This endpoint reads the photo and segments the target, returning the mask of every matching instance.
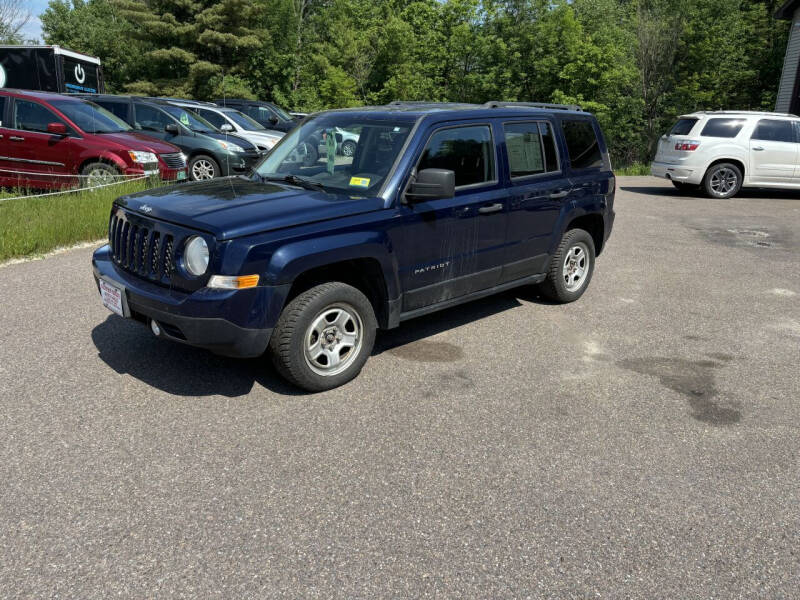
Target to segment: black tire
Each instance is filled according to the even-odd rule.
[[[374,346],[377,324],[372,305],[365,295],[356,288],[340,282],[331,282],[316,286],[297,296],[284,308],[273,331],[269,344],[270,357],[279,374],[295,385],[307,391],[318,392],[341,386],[356,377],[370,355]],[[348,350],[339,348],[339,342],[336,337],[341,333],[354,334],[344,326],[341,331],[328,331],[327,335],[335,338],[319,336],[315,338],[316,331],[311,327],[322,320],[327,329],[336,329],[337,325],[332,321],[326,321],[326,316],[336,312],[350,317],[358,342]],[[336,371],[337,367],[329,363],[325,365],[307,356],[306,345],[312,346],[315,339],[319,342],[323,350],[319,350],[321,359],[332,354],[324,352],[325,340],[334,344],[332,352],[340,357],[342,371]],[[319,372],[327,369],[332,373],[326,374]],[[313,355],[313,348],[308,352]]]
[[[215,159],[207,155],[200,154],[191,158],[188,164],[189,178],[193,181],[209,180],[220,176],[221,172],[220,166]]]
[[[99,185],[103,185],[115,182],[121,180],[120,175],[120,171],[112,165],[101,162],[95,162],[85,165],[81,171],[83,187],[93,187]]]
[[[730,198],[737,194],[741,188],[743,181],[741,170],[735,164],[729,163],[717,163],[709,168],[704,177],[703,182],[703,188],[705,192],[709,197],[717,199],[725,199]]]
[[[355,142],[351,140],[347,140],[342,144],[341,148],[341,152],[343,156],[347,157],[351,157],[355,154],[356,146]]]
[[[587,288],[591,280],[595,262],[595,245],[592,237],[587,231],[580,229],[573,229],[566,232],[551,260],[545,281],[539,287],[541,293],[547,298],[555,302],[562,303],[572,302],[580,298]],[[585,274],[581,276],[580,282],[574,278],[576,272],[574,264],[568,263],[568,253],[574,263],[579,263],[581,255],[574,253],[577,247],[583,252]],[[570,287],[567,282],[568,276],[577,287]]]

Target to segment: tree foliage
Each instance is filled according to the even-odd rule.
[[[495,99],[579,103],[597,114],[607,134],[615,161],[626,163],[649,159],[658,137],[677,114],[700,109],[770,109],[774,104],[789,24],[773,18],[776,0],[73,0],[53,0],[41,18],[46,41],[100,56],[104,61],[107,83],[115,91],[203,98],[225,95],[268,99],[294,109],[303,110],[385,103],[394,99],[479,102]]]

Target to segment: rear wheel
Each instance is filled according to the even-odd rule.
[[[119,180],[120,171],[113,166],[106,163],[98,162],[87,164],[82,170],[83,180],[85,187],[92,187],[109,184]]]
[[[194,181],[209,180],[220,176],[220,167],[214,159],[206,155],[197,155],[190,160],[189,165],[189,170],[190,178]]]
[[[294,298],[282,312],[269,343],[271,359],[279,373],[290,382],[305,390],[315,392],[334,388],[344,384],[357,376],[371,353],[374,343],[377,325],[372,306],[366,296],[356,288],[340,282],[332,282],[316,286]]]
[[[723,199],[729,198],[738,193],[742,185],[742,174],[740,168],[731,163],[718,163],[709,168],[704,178],[703,185],[706,194],[712,198]]]
[[[558,248],[552,257],[545,281],[540,286],[540,290],[544,296],[553,301],[561,303],[567,303],[577,300],[584,293],[592,277],[595,259],[595,248],[593,238],[587,231],[580,229],[573,229],[566,232]]]

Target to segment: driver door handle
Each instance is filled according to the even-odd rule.
[[[552,199],[558,199],[566,197],[570,192],[570,190],[560,190],[562,191],[555,192],[550,194],[549,197]]]
[[[24,141],[25,139],[24,137],[16,136],[11,136],[10,135],[9,140],[14,141]]]
[[[503,210],[503,203],[495,203],[495,204],[484,206],[478,209],[479,214],[488,214],[501,211]]]

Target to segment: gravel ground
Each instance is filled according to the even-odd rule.
[[[399,330],[380,333],[375,353],[357,380],[332,392],[302,396],[282,382],[262,360],[238,361],[155,339],[143,326],[113,316],[102,307],[91,276],[89,248],[0,269],[0,597],[13,598],[197,597],[201,598],[334,597],[619,598],[797,598],[800,587],[800,269],[800,194],[750,192],[728,202],[681,196],[656,178],[619,178],[616,227],[587,293],[575,305],[549,305],[525,288],[405,323]]]

